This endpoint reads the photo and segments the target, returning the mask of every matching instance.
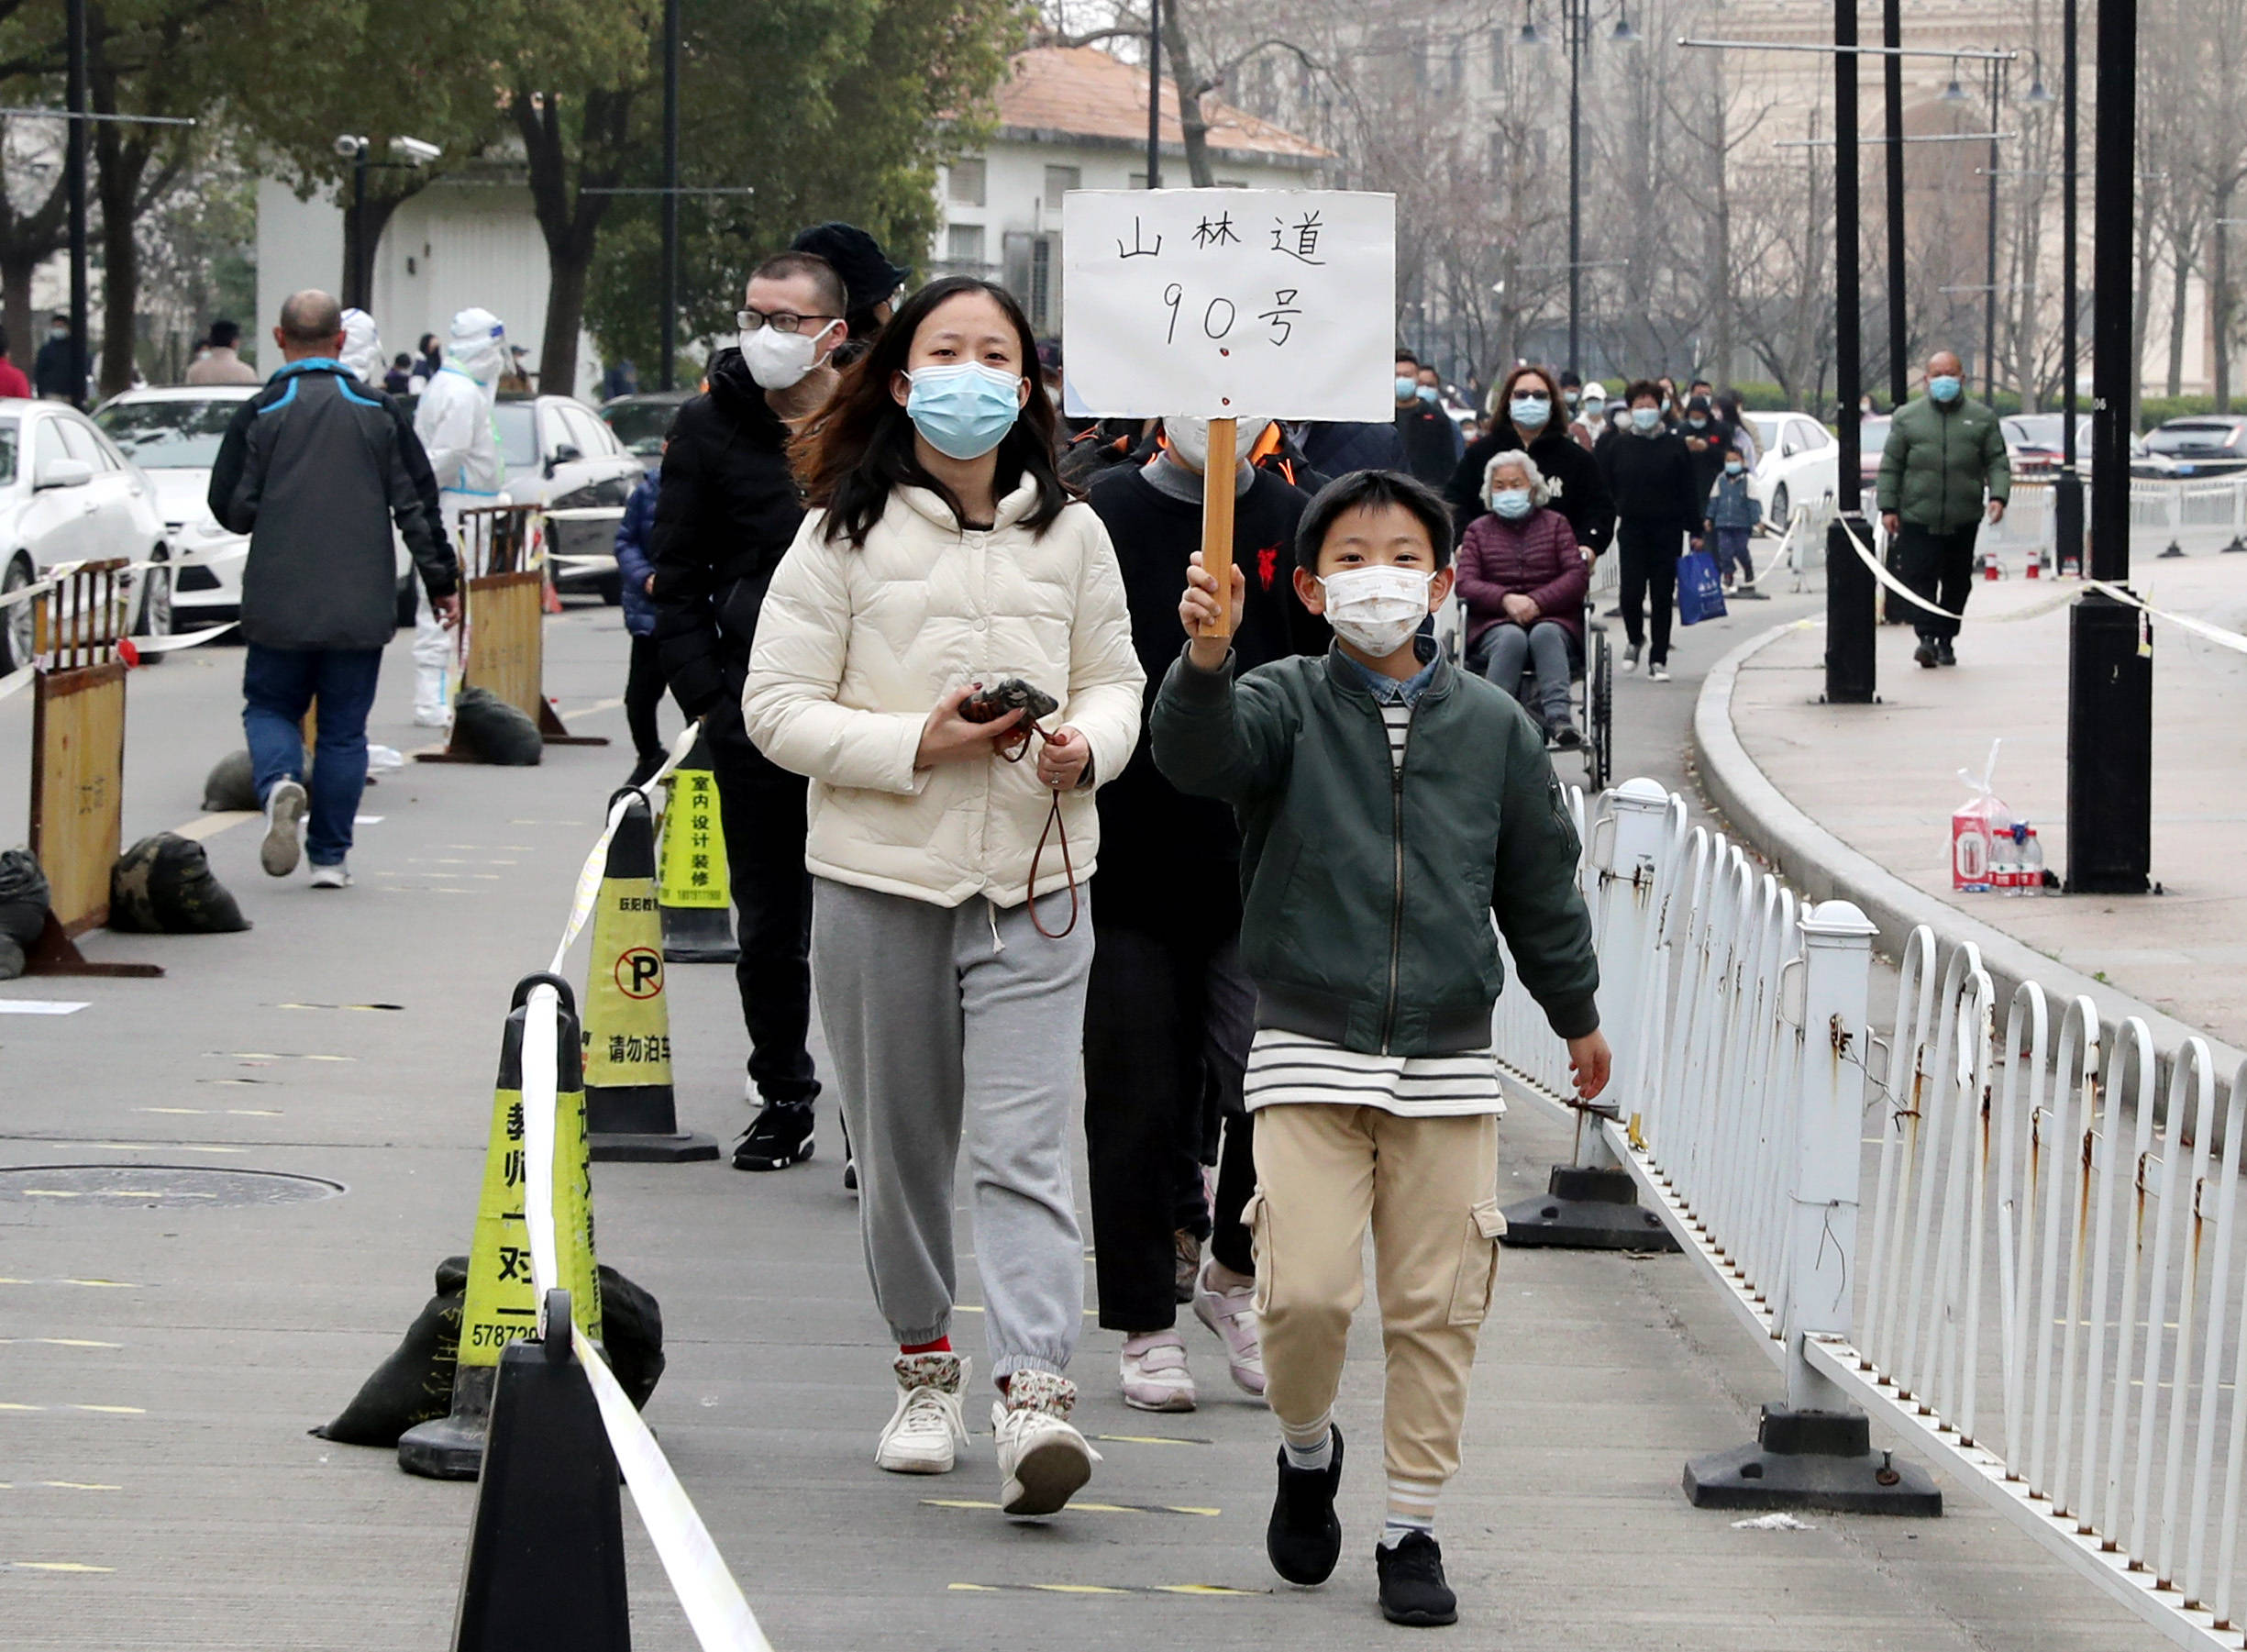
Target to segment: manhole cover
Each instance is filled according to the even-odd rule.
[[[0,1168],[0,1203],[66,1208],[75,1207],[210,1208],[286,1204],[330,1198],[345,1191],[342,1185],[323,1179],[276,1172],[162,1165],[57,1165]]]

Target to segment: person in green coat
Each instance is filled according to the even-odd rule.
[[[1944,349],[1930,357],[1925,367],[1926,395],[1909,403],[1894,415],[1878,471],[1877,502],[1885,529],[1896,543],[1900,577],[1915,593],[1944,612],[1914,609],[1913,621],[1920,641],[1914,658],[1923,669],[1956,664],[1954,644],[1970,590],[1976,538],[1984,516],[1993,525],[2002,520],[2010,489],[2009,463],[1998,416],[1989,405],[1965,397],[1962,360]]]

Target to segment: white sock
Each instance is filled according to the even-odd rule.
[[[1283,1447],[1290,1468],[1304,1471],[1324,1471],[1331,1467],[1333,1460],[1333,1436],[1330,1418],[1323,1418],[1309,1428],[1299,1430],[1283,1425]]]
[[[1432,1517],[1404,1516],[1390,1513],[1386,1518],[1378,1542],[1381,1548],[1392,1550],[1398,1547],[1409,1534],[1415,1531],[1433,1537],[1433,1522]]]

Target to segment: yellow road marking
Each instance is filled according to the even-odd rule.
[[[118,1491],[124,1489],[119,1485],[88,1482],[74,1482],[57,1480],[46,1480],[39,1483],[44,1488],[92,1491]]]
[[[135,1406],[79,1403],[71,1405],[70,1409],[84,1412],[115,1414],[147,1415],[146,1409]]]
[[[1102,1442],[1157,1445],[1208,1447],[1214,1444],[1213,1440],[1190,1437],[1154,1436],[1101,1434],[1092,1437]]]
[[[116,1349],[125,1346],[110,1342],[72,1338],[51,1337],[30,1337],[27,1338],[0,1338],[0,1345],[31,1344],[51,1346]]]
[[[197,841],[205,841],[227,830],[249,821],[262,818],[261,811],[221,811],[204,815],[175,828],[176,834]]]
[[[106,1567],[64,1562],[8,1561],[4,1563],[12,1569],[71,1573],[112,1573],[116,1569]]]

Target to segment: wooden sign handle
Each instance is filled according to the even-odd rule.
[[[1230,416],[1210,420],[1208,453],[1204,470],[1204,493],[1201,543],[1204,569],[1215,578],[1220,602],[1230,603],[1234,516],[1237,421]],[[1223,635],[1223,628],[1204,634]]]

